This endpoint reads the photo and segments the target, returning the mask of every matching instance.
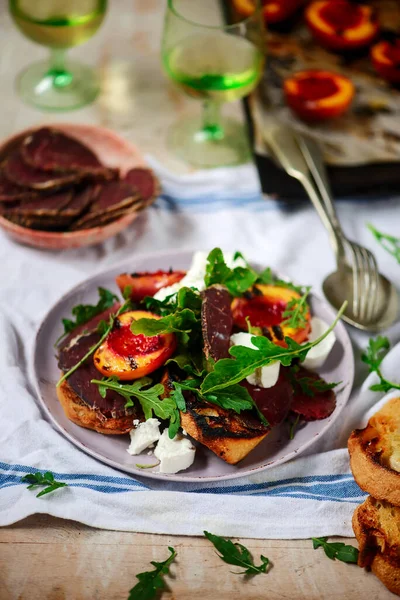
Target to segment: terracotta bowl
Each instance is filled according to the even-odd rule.
[[[20,243],[39,248],[59,250],[82,247],[99,243],[117,234],[127,227],[137,218],[138,212],[133,212],[106,225],[69,232],[54,232],[35,230],[17,225],[0,215],[0,227],[14,240]],[[123,174],[131,168],[139,166],[146,166],[142,156],[135,146],[112,131],[102,127],[87,125],[57,124],[51,125],[85,143],[96,152],[99,158],[106,166],[119,168]],[[3,141],[0,148],[0,157],[6,150],[39,126],[35,126]]]

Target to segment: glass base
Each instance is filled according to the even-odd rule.
[[[97,75],[94,69],[74,61],[68,61],[67,67],[68,71],[63,72],[49,69],[49,61],[41,61],[30,66],[19,76],[17,84],[18,92],[24,101],[40,109],[52,111],[63,111],[76,109],[93,102],[99,91],[99,84]]]
[[[167,142],[169,148],[173,153],[192,165],[199,168],[207,168],[232,166],[250,161],[251,155],[246,127],[239,122],[228,118],[221,118],[221,127],[213,131],[210,127],[208,131],[203,129],[203,124],[200,116],[183,119],[176,124],[169,130]]]

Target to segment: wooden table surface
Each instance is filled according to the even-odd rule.
[[[331,561],[320,551],[314,551],[310,540],[278,541],[242,540],[256,556],[263,553],[275,564],[268,575],[260,575],[248,581],[230,571],[237,570],[219,560],[207,539],[172,536],[163,536],[96,530],[78,523],[53,518],[46,515],[35,515],[0,531],[0,600],[62,600],[127,599],[129,590],[136,583],[135,574],[147,570],[151,560],[164,560],[168,555],[167,545],[173,545],[178,553],[168,582],[170,590],[162,597],[180,600],[201,598],[222,600],[237,597],[249,599],[344,599],[363,600],[367,597],[377,599],[393,597],[374,576],[354,566]],[[164,4],[161,0],[111,0],[107,19],[99,34],[72,54],[100,67],[103,93],[93,106],[63,115],[44,114],[21,103],[14,88],[16,74],[35,59],[43,57],[46,50],[27,41],[16,31],[7,14],[7,2],[0,2],[0,62],[1,104],[0,137],[4,137],[32,124],[58,121],[97,123],[115,129],[137,144],[144,153],[151,153],[172,169],[182,171],[188,168],[169,155],[165,143],[167,127],[183,113],[199,111],[200,107],[173,88],[161,73],[159,51]],[[240,104],[227,107],[228,113],[241,114]]]

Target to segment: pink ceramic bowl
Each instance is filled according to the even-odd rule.
[[[99,243],[117,234],[127,227],[137,218],[138,212],[134,212],[118,219],[106,225],[72,232],[52,232],[36,230],[17,225],[0,215],[0,227],[15,241],[32,246],[46,249],[59,250],[82,247]],[[112,131],[102,127],[88,125],[57,123],[52,126],[82,141],[95,151],[99,158],[106,166],[119,168],[123,174],[131,168],[139,166],[146,166],[142,156],[135,146]],[[0,148],[0,156],[6,147],[11,145],[24,137],[31,131],[39,127],[35,126],[3,141]]]

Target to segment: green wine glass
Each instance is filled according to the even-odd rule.
[[[107,7],[107,0],[10,0],[9,6],[13,20],[24,35],[33,41],[51,49],[50,60],[36,63],[28,67],[19,77],[17,85],[20,96],[28,103],[45,110],[62,111],[76,109],[93,101],[99,92],[99,82],[95,69],[75,61],[67,60],[66,53],[68,48],[81,44],[94,35],[103,21]]]
[[[173,152],[194,166],[206,168],[239,164],[251,158],[247,132],[240,122],[221,116],[222,103],[238,100],[249,94],[257,85],[262,75],[265,56],[265,33],[260,2],[256,6],[254,13],[245,20],[229,25],[224,22],[220,0],[168,0],[162,44],[162,62],[167,75],[188,95],[203,101],[203,115],[196,118],[186,118],[171,128],[168,139],[168,145]]]

